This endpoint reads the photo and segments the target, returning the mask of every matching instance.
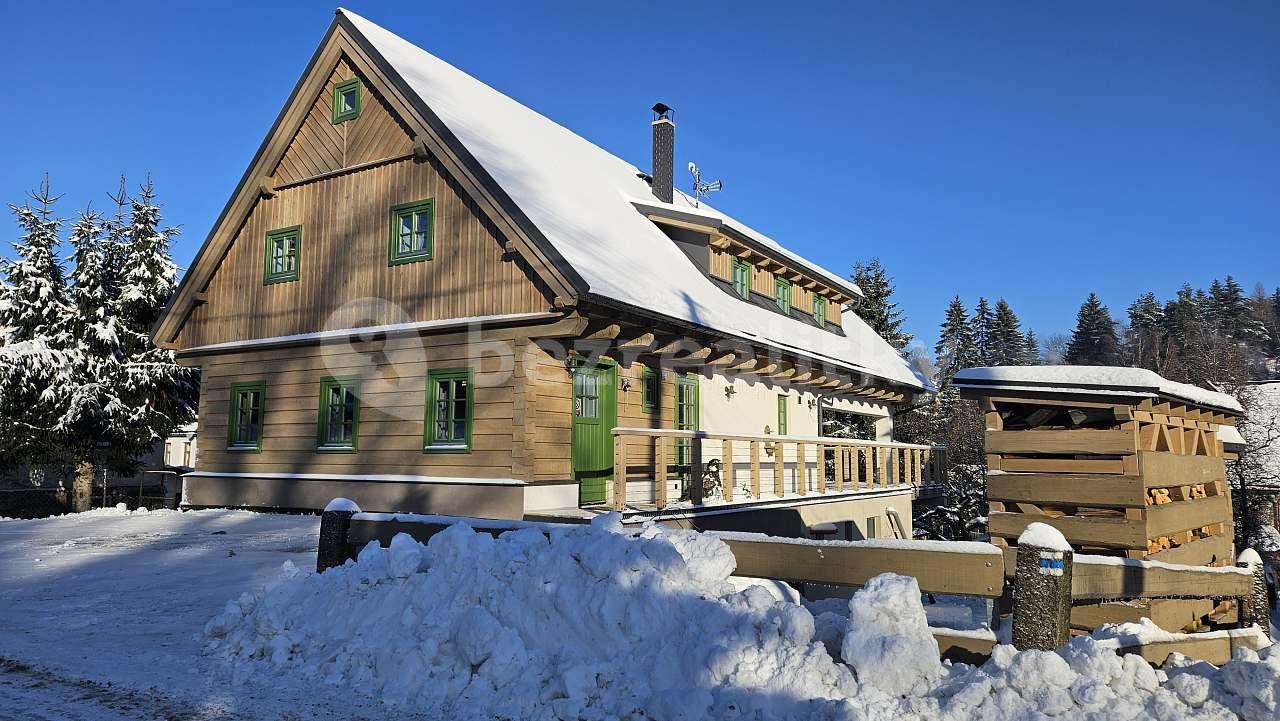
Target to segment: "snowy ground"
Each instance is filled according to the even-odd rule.
[[[609,518],[547,538],[536,531],[513,532],[496,539],[458,526],[423,546],[402,535],[389,549],[367,548],[359,562],[319,575],[311,573],[318,519],[228,511],[135,513],[102,511],[39,521],[0,521],[0,720],[229,721],[376,719],[804,719],[819,721],[1020,721],[1034,718],[1163,721],[1273,721],[1280,716],[1280,653],[1245,656],[1220,670],[1200,664],[1156,673],[1134,656],[1121,658],[1093,639],[1080,639],[1057,653],[1016,652],[1004,645],[982,669],[940,665],[914,580],[890,575],[877,577],[848,604],[814,614],[773,591],[729,582],[734,560],[724,545],[707,535],[651,528],[634,537]]]
[[[345,719],[362,717],[362,710],[321,691],[249,681],[247,686],[232,687],[223,671],[224,664],[201,654],[204,624],[240,591],[260,585],[288,559],[303,568],[313,567],[318,518],[225,511],[128,513],[111,509],[41,520],[0,520],[0,719],[136,721],[171,720]],[[373,708],[368,718],[389,718],[383,710]]]

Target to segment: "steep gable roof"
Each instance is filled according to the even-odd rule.
[[[632,201],[656,202],[639,169],[385,29],[352,12],[339,9],[339,21],[413,93],[527,221],[576,274],[582,295],[664,316],[757,343],[817,357],[909,387],[932,388],[927,379],[910,367],[892,347],[850,310],[843,314],[843,337],[736,300],[716,287],[651,220],[637,210]],[[673,207],[719,219],[735,230],[821,274],[824,280],[854,295],[861,293],[853,284],[784,249],[779,243],[704,204],[696,208],[687,196],[677,193]]]

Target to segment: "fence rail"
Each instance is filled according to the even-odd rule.
[[[945,447],[824,437],[734,434],[682,430],[623,427],[613,429],[615,471],[607,502],[615,510],[624,510],[628,505],[664,508],[676,501],[687,501],[697,505],[716,500],[725,502],[829,494],[839,494],[901,486],[923,487],[940,483],[945,467]]]

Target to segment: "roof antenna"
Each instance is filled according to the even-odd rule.
[[[698,207],[701,199],[706,197],[709,193],[722,190],[724,184],[720,179],[712,182],[703,182],[701,179],[700,171],[694,162],[689,162],[688,168],[693,177],[694,203],[695,207]]]

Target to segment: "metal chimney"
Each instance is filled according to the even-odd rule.
[[[652,122],[652,191],[656,198],[667,203],[673,202],[674,186],[674,125],[672,108],[660,102],[653,106],[654,118]]]

